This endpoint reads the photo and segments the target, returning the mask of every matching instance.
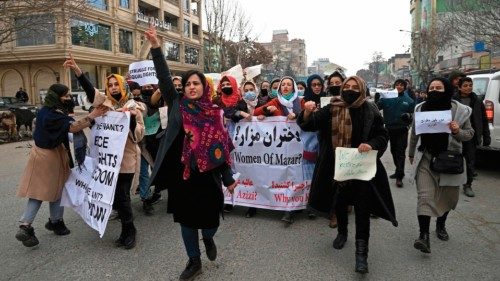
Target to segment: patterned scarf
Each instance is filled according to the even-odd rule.
[[[194,158],[194,163],[200,172],[206,172],[219,166],[225,162],[230,165],[231,162],[230,153],[234,148],[228,133],[223,124],[221,109],[212,103],[209,96],[210,88],[206,87],[201,98],[197,100],[192,100],[183,96],[180,102],[180,106],[185,134],[181,161],[184,165],[183,179],[186,180],[190,177],[192,158]]]

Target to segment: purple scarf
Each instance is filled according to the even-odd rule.
[[[209,88],[206,87],[202,96],[199,100],[191,100],[183,96],[180,101],[180,106],[185,134],[181,161],[184,165],[183,179],[186,180],[190,177],[191,163],[191,158],[194,157],[194,161],[200,172],[206,172],[219,166],[225,162],[230,165],[231,162],[230,153],[234,148],[228,133],[223,124],[221,109],[210,101],[209,96]]]

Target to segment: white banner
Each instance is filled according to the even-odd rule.
[[[380,98],[383,99],[397,98],[398,96],[398,91],[394,89],[395,90],[388,90],[376,89],[376,92],[379,93],[380,93]]]
[[[415,131],[416,135],[427,133],[431,134],[434,133],[451,133],[451,129],[449,128],[449,124],[452,120],[452,115],[451,110],[447,110],[443,111],[433,111],[419,112],[415,112]]]
[[[359,153],[357,148],[351,148],[337,147],[335,150],[335,168],[334,179],[338,181],[354,180],[352,179],[367,181],[375,177],[377,167],[376,163],[377,155],[377,150]]]
[[[155,68],[152,60],[143,60],[145,61],[134,62],[129,65],[129,74],[131,79],[136,82],[140,85],[153,84],[158,84],[158,80],[156,74]]]
[[[225,189],[226,203],[237,205],[276,210],[293,210],[306,209],[311,182],[304,180],[302,167],[303,145],[300,137],[301,131],[295,121],[288,120],[284,117],[269,117],[262,121],[258,121],[254,116],[252,121],[242,120],[236,124],[232,138],[235,149],[232,155],[234,169],[240,174],[233,197]]]
[[[101,237],[103,236],[112,207],[116,185],[119,173],[125,145],[129,130],[130,116],[129,112],[124,113],[120,112],[109,112],[104,116],[95,119],[95,124],[92,128],[89,146],[90,146],[90,157],[86,157],[84,164],[80,167],[73,168],[64,188],[61,201],[61,205],[72,208],[82,217],[87,224],[98,231]]]

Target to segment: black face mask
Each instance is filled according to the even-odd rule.
[[[153,95],[154,91],[153,89],[145,89],[147,90],[142,90],[141,93],[141,95],[145,97],[149,97]]]
[[[62,102],[63,105],[65,109],[69,111],[70,110],[74,108],[74,103],[72,99],[70,100],[66,100]]]
[[[120,94],[122,93],[118,93],[110,95],[117,101],[119,101],[120,100],[122,95]]]
[[[427,101],[430,103],[438,105],[444,105],[451,102],[451,98],[446,94],[444,92],[436,91],[429,91],[427,94]]]
[[[176,91],[181,94],[183,93],[183,89],[181,86],[180,88],[176,88]]]
[[[268,94],[268,89],[261,89],[261,96],[267,96]]]
[[[225,87],[221,89],[222,92],[227,95],[231,95],[233,92],[233,91],[232,87]]]
[[[359,98],[361,94],[358,92],[351,90],[344,90],[346,91],[342,91],[341,97],[346,103],[350,105],[354,102]]]
[[[329,94],[333,96],[338,96],[340,93],[340,86],[331,86],[329,89]]]

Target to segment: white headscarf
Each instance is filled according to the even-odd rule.
[[[293,112],[293,104],[294,100],[298,97],[297,86],[295,81],[292,77],[286,76],[280,80],[280,82],[278,88],[278,99],[280,103],[281,104],[287,108],[289,112]],[[293,95],[291,99],[289,100],[288,100],[284,98],[281,92],[281,85],[284,79],[290,79],[293,83]]]

